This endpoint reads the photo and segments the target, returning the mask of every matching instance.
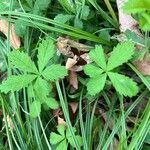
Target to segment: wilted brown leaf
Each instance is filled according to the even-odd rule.
[[[20,39],[16,34],[14,30],[14,26],[11,22],[10,27],[10,38],[11,46],[15,49],[21,48],[20,47],[21,43]],[[6,38],[8,35],[8,22],[5,20],[0,19],[0,30],[4,35],[5,33]]]
[[[73,113],[77,113],[76,112],[78,108],[78,103],[76,102],[73,102],[69,103],[69,104],[71,108]]]
[[[76,91],[78,88],[78,84],[77,73],[74,71],[70,71],[69,74],[69,83]]]
[[[136,20],[130,15],[125,14],[122,9],[122,7],[127,0],[117,0],[117,4],[119,16],[120,30],[121,32],[125,32],[128,29],[135,32],[138,36],[143,37],[143,36],[140,31],[138,27],[138,24]],[[144,75],[150,75],[150,60],[148,54],[146,54],[143,60],[138,60],[133,62],[133,63],[138,70]],[[139,51],[141,49],[140,46],[137,50]]]
[[[67,124],[64,120],[64,119],[58,116],[57,117],[58,125],[62,124],[67,127]]]
[[[70,69],[71,68],[77,63],[78,58],[79,57],[75,55],[73,58],[68,58],[66,64],[66,69]]]

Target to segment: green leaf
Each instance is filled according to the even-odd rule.
[[[47,38],[41,41],[43,42],[39,44],[38,53],[37,58],[38,56],[38,64],[39,72],[41,72],[47,64],[49,60],[53,57],[55,52],[55,48],[53,40],[49,39],[51,38]]]
[[[62,141],[62,139],[63,141],[65,137],[62,136],[53,132],[51,132],[50,135],[50,142],[53,146],[54,145]]]
[[[48,105],[49,108],[53,109],[57,109],[59,106],[58,102],[53,98],[49,97],[51,98],[46,98],[44,102]]]
[[[10,52],[9,57],[10,60],[12,65],[13,65],[17,68],[25,72],[38,73],[38,71],[34,63],[31,59],[26,53],[18,51],[19,50],[15,51],[17,50]]]
[[[13,10],[17,7],[15,6],[19,6],[18,1],[12,1],[12,4],[10,0],[0,0],[0,11],[8,11],[11,6],[12,10]]]
[[[142,30],[146,32],[146,31],[150,31],[150,12],[146,13],[143,13],[139,21],[140,27]]]
[[[76,147],[75,142],[72,135],[67,127],[66,133],[66,137],[68,141],[71,145],[71,146]],[[83,145],[82,137],[79,135],[77,135],[75,136],[77,140],[80,147]],[[77,129],[73,128],[74,133],[77,131],[75,130]]]
[[[31,117],[35,118],[38,117],[41,111],[41,103],[40,102],[35,100],[34,103],[33,101],[29,107],[30,107],[30,113]]]
[[[65,136],[65,126],[62,124],[61,124],[57,126],[57,130],[64,138]]]
[[[89,76],[91,77],[95,77],[98,76],[103,73],[103,70],[93,64],[89,64],[85,66],[84,69],[84,73]]]
[[[60,143],[57,147],[56,150],[67,150],[68,148],[67,140],[65,139],[61,142]]]
[[[52,89],[52,85],[50,84],[45,80],[40,77],[36,80],[36,81],[34,85],[35,95],[37,100],[38,100],[42,103],[47,103],[48,99],[47,101],[48,98],[47,97],[50,93],[50,92]]]
[[[127,29],[124,33],[128,40],[132,40],[133,42],[144,45],[144,39],[136,34],[135,32],[128,29]]]
[[[45,12],[48,7],[51,1],[52,0],[36,0],[34,5],[33,12],[35,14],[39,14],[40,16],[43,12],[44,10]]]
[[[90,95],[94,95],[98,93],[102,90],[103,90],[106,80],[107,75],[105,74],[104,74],[100,75],[100,76],[95,78],[91,78],[87,84],[87,88],[88,92]]]
[[[85,5],[82,7],[81,19],[87,20],[88,16],[89,16],[90,12],[89,6]]]
[[[138,92],[138,87],[136,83],[137,82],[135,82],[130,78],[126,76],[116,73],[109,72],[108,75],[113,85],[118,93],[122,95],[131,97],[136,95]]]
[[[37,76],[35,75],[17,75],[19,76],[12,75],[14,76],[10,76],[7,80],[3,81],[1,85],[0,84],[0,88],[1,92],[8,93],[10,91],[18,91],[23,88],[28,86]]]
[[[59,15],[55,16],[54,21],[61,22],[63,24],[67,23],[68,21],[74,17],[74,15],[70,15],[58,14]]]
[[[109,71],[121,65],[131,59],[133,54],[134,54],[134,44],[129,41],[128,41],[126,42],[125,42],[121,44],[119,44],[115,47],[114,48],[112,53],[108,60],[107,69],[107,71]]]
[[[123,8],[125,12],[130,13],[134,13],[132,14],[139,13],[140,13],[147,10],[150,10],[150,1],[148,0],[128,0],[125,4]]]
[[[42,76],[46,79],[52,81],[64,78],[66,75],[67,77],[67,71],[65,67],[60,65],[61,64],[54,64],[48,67],[42,72]]]
[[[105,57],[104,50],[101,45],[99,46],[97,45],[94,50],[91,50],[90,54],[89,52],[90,58],[94,61],[96,61],[94,62],[98,65],[104,70],[106,69],[106,62]]]
[[[38,78],[37,79],[34,85],[34,88],[37,94],[42,96],[43,97],[47,96],[48,94],[49,96],[49,92],[50,93],[52,89],[52,85],[45,80],[40,77]]]
[[[21,19],[17,19],[16,21],[15,19],[15,32],[18,36],[23,37],[24,37],[25,33],[26,35],[27,29],[27,24],[23,21]]]

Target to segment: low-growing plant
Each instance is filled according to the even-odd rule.
[[[57,145],[57,146],[56,150],[67,150],[68,148],[68,144],[69,144],[73,147],[75,148],[76,147],[71,133],[70,132],[68,128],[66,129],[65,129],[66,127],[62,124],[61,126],[61,124],[57,126],[57,128],[58,134],[54,132],[51,132],[50,137],[50,143],[53,145]],[[83,145],[82,138],[80,135],[77,135],[75,136],[78,142],[80,147]],[[75,134],[76,131],[76,130],[77,129],[73,128]]]
[[[56,80],[62,79],[63,77],[67,75],[67,71],[64,66],[62,66],[59,64],[54,64],[56,63],[52,61],[52,59],[56,53],[56,51],[54,43],[50,38],[47,38],[41,41],[43,42],[39,45],[38,50],[38,56],[37,54],[38,62],[37,60],[38,69],[35,64],[31,59],[25,52],[21,52],[18,50],[10,52],[8,56],[8,60],[9,60],[11,64],[13,69],[16,68],[21,72],[22,70],[22,74],[16,75],[11,75],[7,80],[3,81],[0,87],[1,92],[3,92],[7,94],[8,92],[13,91],[13,92],[18,91],[25,87],[31,87],[31,89],[33,89],[36,100],[31,103],[30,108],[30,113],[32,117],[36,117],[40,114],[41,108],[41,104],[47,104],[48,108],[54,109],[58,108],[58,102],[51,96],[50,92],[52,92],[52,83]]]
[[[134,44],[129,41],[126,42],[121,44],[119,44],[115,47],[114,47],[110,57],[109,57],[107,62],[103,47],[101,46],[96,46],[94,50],[93,50],[89,53],[90,57],[94,62],[94,63],[86,65],[84,68],[84,71],[90,78],[87,84],[87,88],[88,92],[90,95],[94,95],[100,92],[104,87],[106,82],[107,76],[108,76],[111,82],[118,93],[122,95],[131,97],[136,95],[138,91],[138,87],[134,81],[130,78],[122,74],[117,73],[114,69],[115,69],[120,66],[124,63],[128,62],[132,57],[134,53]]]

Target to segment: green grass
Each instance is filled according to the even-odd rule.
[[[77,72],[78,88],[76,91],[69,82],[68,75],[58,80],[49,80],[44,78],[41,71],[37,76],[45,80],[48,86],[45,87],[44,92],[46,96],[54,98],[59,103],[59,110],[54,110],[49,107],[44,102],[40,102],[41,108],[38,117],[33,117],[30,109],[33,102],[41,100],[38,96],[43,94],[41,88],[43,85],[41,84],[37,95],[35,88],[35,80],[25,87],[17,91],[11,89],[7,94],[2,92],[1,85],[0,102],[0,126],[0,149],[21,150],[61,150],[75,150],[140,150],[150,149],[150,131],[149,127],[150,123],[150,104],[149,100],[150,82],[149,77],[144,76],[132,65],[130,55],[127,59],[128,52],[120,48],[121,54],[118,52],[111,64],[114,65],[118,60],[118,67],[110,71],[108,68],[103,68],[107,75],[108,73],[107,69],[112,73],[119,73],[128,76],[138,84],[139,92],[129,97],[122,93],[121,88],[114,88],[108,75],[103,90],[94,95],[90,95],[89,88],[87,91],[87,85],[91,79],[85,74],[83,70]],[[8,7],[1,7],[4,1],[5,6],[5,0],[0,1],[0,18],[9,21],[7,36],[0,32],[0,67],[1,65],[0,75],[1,83],[14,75],[18,76],[23,74],[28,75],[29,73],[13,66],[9,56],[12,51],[21,51],[23,53],[27,53],[38,68],[38,51],[39,45],[44,39],[48,37],[54,42],[55,48],[55,54],[52,59],[48,61],[44,69],[54,64],[60,64],[65,67],[67,59],[73,56],[60,54],[57,45],[57,38],[62,37],[87,45],[89,49],[83,51],[77,47],[71,47],[70,43],[64,44],[65,48],[68,48],[79,57],[84,53],[88,54],[93,52],[94,45],[101,45],[104,50],[104,54],[99,51],[100,56],[96,55],[94,59],[101,58],[107,62],[113,53],[113,49],[119,42],[114,39],[114,35],[119,35],[119,24],[117,7],[115,0],[106,0],[102,1],[90,0],[57,0],[59,1],[51,0],[26,0],[18,1],[9,0],[10,4]],[[15,30],[21,41],[21,48],[14,50],[11,45],[11,23],[15,24]],[[65,121],[65,128],[68,129],[63,136],[66,139],[59,139],[58,116]],[[149,49],[148,41],[149,37],[147,31],[143,40],[146,48]],[[77,65],[85,67],[86,61],[80,58]],[[75,113],[70,105],[73,102],[79,104]],[[48,58],[44,54],[47,54],[45,49],[49,50],[50,44],[46,47],[42,47],[45,51],[43,55],[43,59]],[[52,72],[53,78],[61,72],[56,70]],[[50,139],[51,133],[56,133],[58,138]],[[134,45],[137,39],[130,32]],[[62,13],[60,21],[56,21],[55,18]],[[91,86],[91,90],[95,89],[96,82]],[[119,62],[118,59],[124,54],[126,55]],[[132,90],[127,82],[124,86]],[[96,75],[96,70],[92,70],[91,73],[95,73],[94,77],[90,74],[94,78]],[[66,146],[61,143],[66,140]],[[70,19],[64,20],[70,15]],[[105,62],[100,60],[102,64]],[[19,24],[16,23],[19,19]],[[10,86],[4,88],[8,89]],[[38,4],[36,7],[35,2]],[[117,85],[121,83],[119,81]],[[25,62],[26,60],[21,60]],[[128,61],[128,63],[123,63]]]

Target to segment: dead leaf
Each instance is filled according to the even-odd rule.
[[[136,20],[130,15],[124,13],[122,9],[122,7],[127,0],[117,0],[117,4],[119,16],[120,30],[121,32],[125,32],[128,29],[135,32],[138,36],[143,37],[143,36],[140,31],[138,27],[138,24]],[[140,60],[134,61],[133,63],[138,70],[144,75],[150,75],[150,60],[148,56],[148,55],[147,53],[142,61]],[[142,48],[140,47],[137,49],[136,50],[138,51]]]
[[[71,48],[68,44],[69,39],[63,38],[64,37],[59,37],[57,40],[57,44],[56,44],[58,49],[60,53],[67,56],[72,57],[74,56],[73,51],[72,53]]]
[[[80,55],[81,58],[86,61],[87,64],[91,63],[92,61],[90,58],[89,54],[87,53],[83,53],[85,54]]]
[[[67,124],[64,120],[64,119],[58,116],[57,118],[58,124],[58,125],[62,124],[67,127]]]
[[[16,34],[14,30],[14,24],[11,23],[10,26],[10,38],[11,46],[15,49],[21,48],[20,47],[21,43],[20,39]],[[8,35],[8,22],[5,20],[0,19],[0,30],[4,35],[5,33],[6,38]]]
[[[77,63],[78,57],[76,54],[73,58],[68,58],[66,64],[66,69],[70,69],[71,68]]]
[[[76,112],[78,108],[78,103],[76,102],[73,102],[69,103],[69,104],[71,108],[73,113],[77,113]]]
[[[69,83],[72,87],[73,85],[73,87],[76,91],[78,88],[78,84],[77,73],[74,71],[70,71],[69,74]]]
[[[83,66],[76,66],[78,65],[74,66],[71,68],[69,69],[72,71],[79,72],[83,70]]]

